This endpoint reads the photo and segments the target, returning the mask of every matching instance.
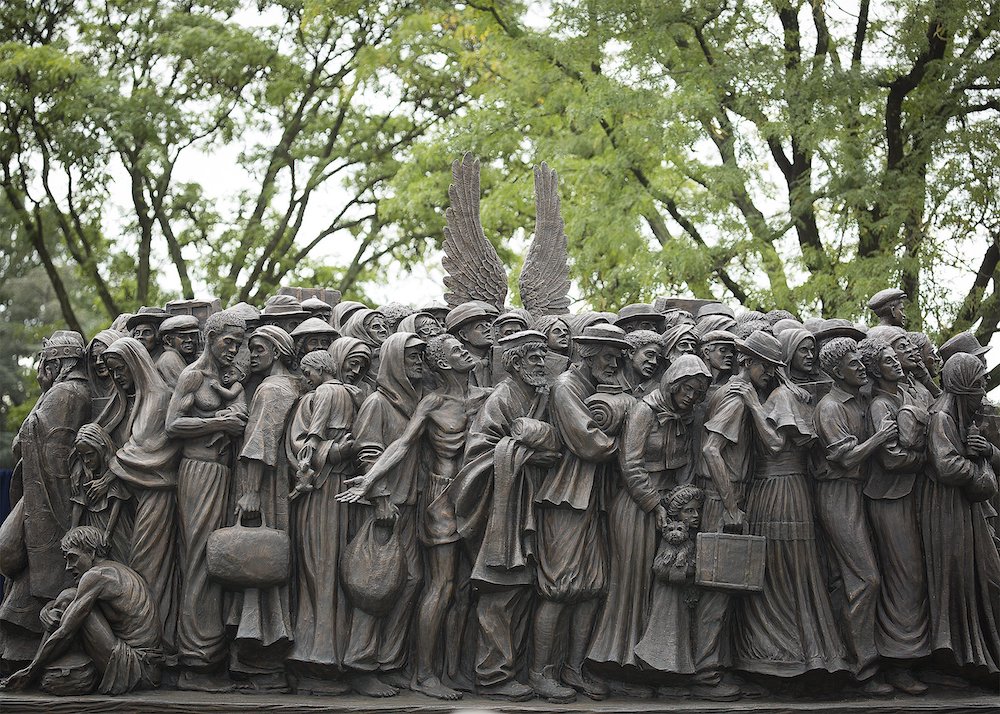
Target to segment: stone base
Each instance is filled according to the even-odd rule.
[[[1000,711],[1000,699],[982,690],[975,693],[935,693],[917,697],[831,700],[760,698],[727,703],[686,700],[649,699],[613,699],[597,702],[582,698],[572,704],[550,704],[540,700],[517,703],[510,703],[472,696],[457,702],[442,702],[408,691],[387,699],[375,699],[353,695],[332,697],[277,695],[202,694],[193,692],[166,690],[118,696],[55,697],[33,693],[0,693],[0,710],[5,714],[28,713],[67,714],[142,713],[209,714],[219,712],[285,712],[289,714],[307,712],[356,713],[362,712],[428,714],[448,712],[507,712],[517,714],[552,712],[595,712],[708,714],[715,712],[730,714],[790,714],[794,712],[822,712],[828,714],[897,714],[903,712],[928,712],[952,714],[976,714]]]

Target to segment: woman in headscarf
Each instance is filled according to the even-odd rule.
[[[131,494],[128,488],[106,469],[117,450],[106,430],[96,423],[92,422],[82,426],[77,433],[71,465],[73,483],[73,526],[86,525],[97,527],[104,536],[112,558],[121,563],[129,563],[132,533]]]
[[[351,315],[359,309],[367,309],[367,305],[356,301],[341,301],[333,308],[331,320],[332,326],[343,334],[343,329]]]
[[[381,346],[390,334],[385,318],[379,311],[365,308],[354,311],[345,324],[341,332],[344,337],[352,337],[365,343],[372,351],[371,366],[368,374],[365,378],[374,390],[375,382],[375,377],[378,373],[379,360]]]
[[[410,314],[403,318],[395,331],[398,332],[408,332],[417,334],[420,338],[426,340],[432,337],[443,333],[444,329],[434,316],[430,313],[421,311],[417,311]]]
[[[284,448],[285,429],[300,393],[299,379],[290,371],[294,355],[293,339],[282,328],[263,324],[251,334],[248,345],[251,371],[263,378],[253,394],[242,446],[236,466],[236,487],[238,491],[236,518],[259,520],[262,526],[283,531],[289,531],[288,498],[290,471]],[[266,589],[251,589],[235,592],[226,624],[235,628],[236,657],[231,662],[231,669],[250,675],[257,687],[284,689],[285,683],[280,663],[292,638],[291,612],[288,584],[284,584]]]
[[[176,492],[179,443],[167,436],[164,422],[172,393],[158,372],[146,348],[134,338],[124,337],[113,342],[104,353],[103,358],[114,379],[116,393],[114,399],[100,419],[102,425],[109,433],[121,435],[121,445],[109,464],[108,471],[129,486],[136,500],[129,565],[145,579],[157,604],[163,628],[163,647],[168,656],[176,652],[175,636],[178,607],[178,590],[176,513]]]
[[[301,365],[303,377],[310,384],[310,391],[300,400],[288,425],[285,442],[286,461],[312,473],[310,490],[297,490],[291,506],[293,549],[297,556],[293,580],[296,584],[294,644],[287,660],[297,679],[297,691],[315,693],[343,693],[350,687],[347,683],[337,680],[342,673],[350,623],[350,608],[340,582],[340,561],[347,539],[349,505],[336,501],[335,497],[344,487],[344,481],[357,474],[354,456],[352,429],[358,406],[355,400],[357,389],[341,382],[336,376],[338,366],[331,353],[316,352],[304,356]]]
[[[109,371],[103,361],[102,356],[105,350],[116,340],[127,335],[123,332],[107,329],[97,333],[85,349],[87,376],[91,394],[91,407],[93,416],[99,415],[107,406],[115,394],[114,384]]]
[[[986,370],[979,357],[960,352],[946,362],[942,374],[943,392],[931,408],[928,438],[929,467],[922,495],[921,521],[930,604],[932,650],[946,655],[951,664],[966,676],[996,675],[1000,668],[1000,558],[988,518],[996,514],[988,502],[997,492],[996,468],[1000,467],[1000,451],[979,434],[975,418],[985,395]]]
[[[674,360],[685,354],[697,354],[699,337],[695,327],[687,324],[679,324],[666,330],[662,337],[662,357],[668,368]]]
[[[591,642],[588,659],[627,668],[622,674],[626,677],[644,666],[633,651],[646,629],[649,613],[653,560],[656,552],[657,532],[667,523],[667,513],[662,500],[674,487],[692,481],[691,470],[695,462],[691,427],[694,407],[705,395],[712,375],[703,361],[694,355],[684,355],[677,358],[661,379],[659,388],[636,403],[627,415],[623,436],[623,466],[624,488],[618,491],[608,514],[611,552],[609,590]],[[640,693],[641,687],[635,687],[635,693]]]
[[[341,337],[330,346],[329,352],[333,358],[338,379],[345,385],[349,387],[357,409],[371,392],[366,378],[370,371],[372,354],[371,348],[361,341],[352,337]]]
[[[764,592],[744,600],[744,607],[734,640],[735,662],[739,669],[778,677],[793,677],[812,670],[839,671],[848,670],[845,645],[840,637],[819,558],[809,482],[809,459],[816,437],[813,427],[814,402],[803,401],[805,394],[797,387],[782,380],[763,405],[766,418],[784,441],[777,455],[761,449],[749,491],[746,510],[750,533],[767,537],[765,559]],[[781,332],[782,359],[793,373],[809,373],[814,365],[814,337],[803,329]]]

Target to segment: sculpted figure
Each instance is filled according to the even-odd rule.
[[[336,378],[341,366],[330,353],[311,352],[302,359],[301,370],[310,390],[299,402],[289,423],[285,439],[286,461],[313,472],[309,489],[294,494],[291,506],[293,549],[296,554],[294,640],[288,660],[299,693],[343,693],[351,689],[343,677],[344,653],[348,642],[350,608],[340,584],[340,560],[347,541],[348,507],[337,502],[336,497],[348,479],[357,473],[354,459],[356,452],[352,431],[360,399],[360,390]],[[277,486],[281,486],[285,479],[277,479]]]
[[[235,516],[238,521],[257,522],[269,528],[285,531],[289,529],[288,486],[291,474],[284,446],[285,431],[300,393],[299,381],[289,368],[294,359],[292,338],[284,330],[272,325],[262,325],[249,338],[249,370],[262,379],[253,394],[235,472],[236,492]],[[291,614],[288,583],[283,583],[267,589],[254,588],[235,592],[227,623],[234,629],[236,656],[231,662],[231,669],[251,678],[258,689],[284,689],[282,660],[292,639]],[[227,401],[223,389],[215,389],[216,394]]]
[[[697,324],[693,314],[687,311],[679,308],[668,308],[664,313],[664,332],[672,327],[682,324],[686,324],[693,327]]]
[[[785,375],[790,383],[808,392],[813,410],[832,385],[830,379],[820,370],[818,356],[818,339],[803,327],[791,326],[775,334],[781,344],[783,353],[787,361]]]
[[[532,688],[517,679],[518,668],[524,658],[535,576],[535,530],[534,497],[546,466],[553,464],[559,458],[553,429],[543,421],[547,405],[545,336],[539,331],[524,331],[501,339],[501,360],[510,377],[496,386],[475,416],[469,429],[464,463],[449,491],[455,507],[458,531],[474,558],[472,579],[479,589],[476,613],[479,627],[475,672],[478,694],[520,702],[535,695]]]
[[[305,299],[301,303],[302,309],[309,313],[310,317],[316,318],[321,320],[329,325],[331,323],[333,312],[333,306],[320,299],[315,297]]]
[[[939,355],[944,365],[955,354],[963,353],[970,354],[980,359],[985,367],[986,361],[985,355],[992,347],[981,345],[975,335],[970,332],[961,332],[943,343],[939,349]]]
[[[429,312],[419,311],[411,314],[404,318],[399,324],[396,331],[401,332],[410,332],[415,334],[422,339],[426,340],[444,332],[443,325]]]
[[[135,505],[134,519],[128,564],[145,579],[156,602],[161,624],[160,630],[167,656],[173,659],[176,649],[176,624],[178,611],[177,520],[176,488],[179,444],[169,438],[165,428],[168,406],[173,393],[159,375],[145,348],[133,338],[121,338],[106,350],[104,358],[113,376],[116,387],[115,399],[99,419],[102,426],[116,436],[120,446],[108,465],[108,490],[120,483],[133,492]]]
[[[626,334],[626,340],[629,344],[629,348],[625,354],[624,367],[622,371],[623,385],[627,392],[638,398],[645,396],[655,390],[659,385],[659,372],[662,343],[660,334],[649,330],[636,329]]]
[[[494,344],[503,338],[524,330],[528,329],[528,317],[519,311],[512,310],[499,315],[494,321],[492,327],[492,340]]]
[[[260,314],[260,324],[271,325],[281,328],[290,334],[297,326],[310,317],[310,313],[302,309],[300,302],[292,296],[280,294],[268,298],[263,309]]]
[[[350,317],[344,325],[341,331],[344,336],[358,339],[370,348],[372,355],[371,368],[366,378],[373,384],[379,368],[381,347],[390,334],[390,331],[383,315],[376,310],[362,308],[352,312]]]
[[[709,532],[720,532],[727,526],[743,526],[748,493],[752,474],[754,453],[779,449],[781,439],[767,419],[759,397],[775,378],[775,370],[784,366],[780,343],[771,335],[758,331],[736,345],[739,355],[739,371],[711,397],[707,405],[701,445],[700,479],[705,498],[700,529]],[[722,668],[729,664],[727,653],[732,635],[730,618],[733,607],[732,597],[722,591],[706,591],[700,594],[698,605],[698,632],[695,661],[697,672],[692,689],[697,696],[721,700],[732,699],[742,693],[753,693],[752,685],[722,681]]]
[[[4,681],[3,689],[23,689],[40,675],[46,665],[54,660],[78,639],[102,676],[97,690],[104,694],[122,694],[136,689],[158,687],[162,660],[160,649],[160,619],[156,611],[156,603],[142,577],[131,568],[108,557],[101,532],[91,525],[72,528],[61,540],[61,548],[69,571],[78,585],[63,591],[43,609],[40,617],[48,632],[30,664]]]
[[[26,550],[26,568],[4,573],[11,581],[0,607],[0,621],[4,626],[3,660],[25,660],[34,650],[40,630],[38,614],[45,602],[56,597],[69,583],[56,544],[71,526],[72,514],[70,462],[76,431],[90,418],[91,396],[86,379],[83,339],[77,332],[57,331],[43,344],[39,369],[39,381],[44,390],[31,412],[22,424],[14,441],[13,450],[17,464],[11,486],[12,524],[22,523],[22,535],[16,539]]]
[[[815,402],[804,400],[793,379],[778,383],[763,405],[764,416],[779,438],[776,450],[763,448],[757,455],[747,501],[746,514],[750,533],[767,537],[763,591],[744,598],[734,637],[734,665],[741,670],[778,677],[794,677],[816,669],[827,672],[848,671],[847,653],[834,615],[818,550],[809,474],[816,436],[813,420]],[[813,336],[802,328],[780,333],[781,357],[788,371],[810,373],[815,359]]]
[[[711,371],[712,377],[709,387],[709,395],[713,394],[716,390],[727,382],[732,376],[736,359],[736,338],[733,333],[723,330],[714,330],[703,335],[700,340],[699,355]]]
[[[918,350],[910,342],[907,332],[900,327],[888,326],[875,326],[868,331],[867,337],[883,340],[891,346],[904,372],[904,379],[900,386],[908,392],[915,402],[919,404],[925,409],[929,408],[933,398],[930,392],[922,382],[928,377]]]
[[[113,379],[103,360],[103,352],[116,340],[127,334],[109,329],[98,332],[87,346],[85,351],[87,378],[91,393],[91,413],[95,416],[99,415],[107,406],[112,399],[115,392]]]
[[[309,317],[290,332],[294,342],[296,359],[300,360],[304,355],[317,350],[327,350],[340,334],[329,323],[314,317]]]
[[[384,319],[389,333],[396,332],[402,320],[411,315],[414,311],[412,307],[398,302],[390,302],[379,306],[378,310],[382,315]]]
[[[937,381],[941,373],[943,362],[935,345],[925,333],[917,332],[907,332],[910,342],[918,352],[925,374],[921,381],[935,399],[942,393]]]
[[[131,337],[139,341],[147,350],[155,364],[162,352],[162,344],[158,336],[159,325],[170,316],[162,307],[141,307],[138,312],[128,318],[126,322],[126,329]]]
[[[572,701],[576,689],[597,700],[609,694],[608,685],[582,672],[600,602],[607,589],[608,548],[604,517],[610,484],[600,477],[600,465],[617,455],[617,441],[600,430],[585,402],[600,386],[616,384],[622,351],[628,348],[622,329],[609,325],[589,326],[576,340],[581,361],[557,377],[551,389],[550,410],[552,424],[565,448],[560,462],[547,475],[537,495],[538,511],[538,589],[541,599],[535,613],[533,653],[529,684],[538,696],[553,701]],[[560,671],[555,655],[557,642],[568,636],[566,660]]]
[[[878,292],[869,299],[868,304],[869,309],[874,313],[879,320],[879,324],[904,328],[906,324],[905,308],[908,297],[902,290],[895,288],[889,288]]]
[[[1000,464],[1000,451],[977,432],[976,413],[984,397],[986,369],[975,354],[959,353],[948,358],[943,371],[943,392],[931,409],[928,439],[929,467],[923,489],[920,520],[929,590],[931,649],[946,652],[951,665],[967,676],[990,675],[986,680],[992,688],[1000,665],[1000,557],[987,519],[993,510],[987,501],[997,493],[996,471]]]
[[[402,549],[406,570],[406,582],[396,603],[385,617],[376,617],[357,607],[353,608],[349,642],[343,664],[355,673],[351,679],[351,686],[361,694],[382,697],[395,695],[400,687],[408,686],[409,682],[403,671],[409,659],[410,626],[416,601],[423,583],[423,564],[418,545],[418,500],[421,488],[427,482],[426,463],[421,453],[393,469],[380,481],[372,494],[373,510],[365,509],[361,517],[375,519],[376,523],[393,524]],[[377,379],[378,389],[363,403],[355,422],[354,431],[361,468],[365,471],[371,469],[387,447],[401,437],[423,396],[424,361],[423,355],[426,344],[412,333],[393,333],[382,346],[382,358]]]
[[[370,372],[372,353],[371,349],[361,341],[350,337],[341,337],[334,342],[328,350],[334,360],[339,380],[347,385],[357,387],[358,391],[352,393],[359,406],[371,392],[370,385],[366,378]]]
[[[353,313],[360,309],[366,309],[369,307],[363,303],[354,301],[341,301],[334,307],[331,320],[332,326],[342,333],[347,321]]]
[[[116,448],[106,430],[94,422],[83,425],[77,433],[71,465],[73,480],[73,527],[90,524],[100,530],[113,558],[120,562],[128,562],[132,532],[132,515],[128,502],[132,497],[130,491],[107,470],[110,461],[115,454]]]
[[[698,337],[694,326],[682,323],[666,330],[662,338],[662,358],[666,366],[670,365],[673,360],[684,354],[697,354],[698,342]]]
[[[882,580],[876,612],[875,642],[880,656],[888,660],[885,679],[896,688],[910,694],[921,694],[928,688],[904,669],[905,661],[921,659],[930,654],[928,597],[918,520],[919,516],[918,501],[925,458],[927,413],[902,386],[905,376],[895,352],[886,341],[876,337],[869,337],[859,343],[858,351],[873,386],[869,414],[870,424],[897,423],[898,436],[881,445],[871,461],[864,493]],[[919,427],[918,434],[899,431],[899,421],[908,419]]]
[[[245,338],[245,324],[239,316],[223,311],[208,317],[205,326],[206,349],[196,361],[182,372],[169,406],[166,422],[166,434],[182,442],[177,491],[182,571],[177,640],[180,665],[184,667],[177,685],[181,688],[228,690],[231,686],[227,679],[215,676],[225,665],[228,647],[224,624],[222,586],[208,577],[205,549],[209,535],[224,525],[227,513],[227,496],[230,491],[231,438],[242,434],[247,421],[245,394],[233,402],[226,403],[212,385],[220,381],[221,374],[236,358]]]
[[[492,386],[492,366],[490,362],[490,351],[493,344],[492,335],[492,325],[497,316],[498,311],[492,305],[477,301],[462,303],[450,311],[446,320],[446,328],[449,333],[457,337],[461,344],[473,357],[476,361],[473,369],[469,374],[471,385],[483,388]]]
[[[651,331],[657,333],[663,332],[664,315],[655,310],[652,305],[639,303],[625,306],[618,313],[614,324],[628,333],[638,330]]]
[[[609,512],[611,560],[608,595],[598,619],[588,656],[592,661],[642,669],[648,665],[657,670],[663,662],[643,663],[636,654],[636,646],[645,633],[651,646],[657,637],[672,637],[671,633],[648,629],[657,534],[668,525],[669,517],[663,500],[674,488],[692,481],[695,457],[692,427],[694,406],[704,398],[710,379],[710,372],[702,361],[693,355],[683,355],[674,362],[660,380],[658,388],[637,402],[627,414],[622,444],[623,488],[614,496]],[[627,694],[651,695],[652,691],[635,686],[624,689]]]
[[[857,343],[850,338],[838,337],[826,342],[819,353],[821,366],[833,380],[833,388],[819,403],[814,415],[814,425],[825,460],[825,468],[817,470],[815,483],[816,511],[832,561],[842,583],[840,599],[842,632],[852,658],[856,675],[865,694],[888,695],[894,690],[881,678],[878,650],[875,643],[876,617],[881,581],[863,497],[867,463],[880,447],[896,437],[897,429],[895,422],[878,423],[873,434],[867,424],[867,410],[859,390],[869,382],[857,350]]]
[[[161,343],[161,353],[155,360],[157,370],[169,387],[174,388],[181,372],[196,359],[200,349],[200,324],[195,316],[180,315],[166,318],[158,327],[158,336]]]

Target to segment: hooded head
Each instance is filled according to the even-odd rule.
[[[785,363],[788,375],[793,380],[801,381],[818,379],[818,357],[814,335],[804,328],[791,328],[779,332],[776,336],[781,345],[782,353],[782,359]],[[812,353],[810,357],[802,353],[796,360],[796,353],[806,340],[812,340]],[[809,369],[799,370],[793,370],[793,365],[800,365]]]
[[[354,311],[341,329],[341,334],[360,340],[366,344],[374,350],[380,347],[388,335],[388,329],[383,316],[379,311],[366,308],[361,308]]]
[[[341,337],[330,346],[329,351],[333,359],[335,367],[335,375],[342,381],[348,384],[358,384],[364,379],[371,364],[372,350],[364,342],[352,337]]]
[[[390,335],[382,345],[380,362],[376,382],[378,391],[384,396],[401,412],[406,415],[412,414],[423,393],[421,380],[413,379],[407,375],[407,348],[422,349],[427,344],[412,333],[398,332]]]
[[[122,337],[111,344],[104,353],[104,358],[120,361],[127,373],[126,377],[131,382],[132,388],[128,389],[119,379],[115,378],[115,397],[97,421],[109,432],[116,428],[123,417],[125,412],[129,393],[133,392],[135,396],[134,405],[130,415],[130,420],[133,424],[140,418],[147,405],[157,404],[157,409],[165,394],[168,398],[171,391],[156,369],[151,357],[143,344],[131,337]]]

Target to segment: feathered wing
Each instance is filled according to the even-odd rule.
[[[567,244],[561,212],[557,173],[544,163],[534,168],[535,182],[536,216],[535,234],[522,268],[519,284],[522,304],[536,318],[545,315],[569,313],[570,300],[568,294],[570,287]]]
[[[486,237],[480,221],[480,162],[467,152],[460,161],[456,160],[452,165],[453,178],[449,190],[450,205],[446,212],[446,217],[443,265],[447,273],[444,282],[449,291],[444,296],[450,308],[475,299],[492,304],[502,311],[508,291],[507,274],[494,247]]]

